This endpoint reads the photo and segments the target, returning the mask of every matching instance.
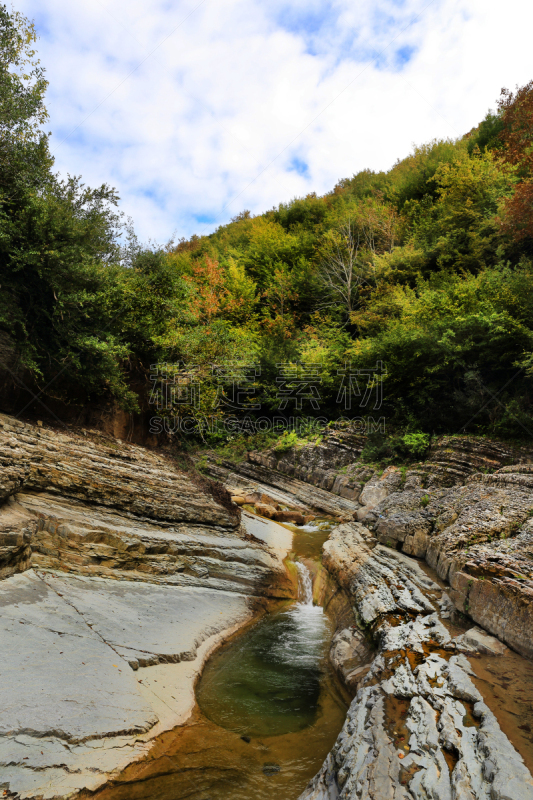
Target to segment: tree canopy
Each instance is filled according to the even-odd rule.
[[[497,105],[474,130],[455,140],[437,140],[416,147],[384,173],[365,170],[341,181],[323,197],[312,193],[255,216],[245,210],[213,233],[154,248],[140,245],[120,213],[117,191],[106,185],[91,190],[77,176],[62,180],[55,174],[46,131],[45,74],[34,53],[35,29],[26,18],[1,6],[0,17],[0,328],[12,337],[20,360],[40,387],[69,403],[86,403],[112,399],[132,411],[148,398],[152,364],[175,364],[173,378],[194,376],[201,398],[198,414],[232,414],[230,369],[254,368],[253,397],[241,410],[276,415],[280,407],[280,369],[313,370],[318,386],[294,407],[295,413],[316,413],[313,398],[320,397],[320,413],[332,419],[347,413],[339,399],[348,368],[365,376],[381,362],[385,369],[383,402],[379,410],[392,424],[413,430],[498,432],[513,437],[532,429],[533,318],[530,298],[533,267],[533,83],[502,93]],[[373,410],[369,404],[349,410],[363,416]]]

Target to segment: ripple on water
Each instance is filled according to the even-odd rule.
[[[214,655],[207,664],[197,689],[198,704],[208,718],[220,726],[243,735],[256,736],[276,736],[301,730],[312,724],[315,719],[319,703],[327,646],[331,634],[330,623],[321,608],[298,602],[287,609],[265,617]]]
[[[344,722],[346,705],[328,668],[327,653],[333,627],[321,608],[312,606],[310,580],[307,570],[302,564],[299,570],[302,602],[294,603],[266,616],[223,646],[209,659],[197,687],[197,705],[189,724],[159,737],[148,759],[127,768],[114,784],[96,793],[93,800],[246,800],[295,800],[322,764]],[[319,553],[333,523],[320,521],[303,527],[291,526],[295,533],[293,548],[304,557],[311,558]],[[305,572],[310,582],[306,588]]]

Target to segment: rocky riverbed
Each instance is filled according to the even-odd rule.
[[[177,469],[171,460],[144,449],[92,434],[67,435],[0,416],[0,563],[2,579],[0,583],[0,786],[6,796],[25,798],[67,798],[81,789],[95,789],[132,761],[145,756],[158,734],[185,722],[194,706],[194,684],[208,655],[221,642],[249,620],[266,597],[292,597],[292,584],[282,563],[292,539],[288,530],[279,535],[266,524],[241,525],[240,513],[223,493]]]
[[[344,727],[323,766],[302,795],[302,800],[489,798],[493,800],[533,799],[533,781],[522,757],[526,738],[516,738],[489,681],[499,671],[490,664],[532,658],[533,538],[533,460],[529,450],[467,437],[441,438],[422,464],[382,471],[359,461],[362,439],[342,430],[313,445],[284,452],[251,453],[243,464],[206,460],[215,485],[179,468],[170,456],[86,431],[65,434],[0,415],[0,785],[6,797],[62,799],[97,790],[132,763],[148,755],[161,734],[185,723],[194,707],[194,684],[207,658],[218,644],[248,622],[268,599],[294,597],[294,579],[282,563],[292,545],[291,531],[241,510],[231,499],[276,518],[300,522],[325,515],[335,524],[316,567],[314,593],[338,621],[329,656],[340,679],[353,696]],[[517,701],[533,702],[530,685],[514,687]]]
[[[341,678],[355,693],[343,730],[321,770],[299,800],[416,799],[488,798],[502,800],[533,799],[533,780],[522,756],[499,725],[498,719],[475,684],[475,658],[505,658],[508,646],[529,659],[533,654],[533,564],[532,560],[533,470],[530,451],[466,437],[443,437],[432,450],[427,461],[404,470],[393,467],[380,471],[360,463],[357,456],[363,443],[348,433],[336,433],[321,443],[285,452],[250,453],[244,464],[210,462],[209,469],[234,491],[271,493],[273,500],[304,509],[315,491],[319,508],[337,516],[339,523],[324,545],[323,563],[352,604],[356,624],[339,629],[332,643],[331,658]],[[421,559],[436,570],[432,579],[420,566]],[[532,703],[531,683],[520,688]],[[462,632],[453,629],[453,620],[461,622]],[[515,735],[512,739],[523,748],[524,741]],[[532,762],[530,742],[527,762]]]

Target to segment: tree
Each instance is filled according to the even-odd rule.
[[[514,194],[506,203],[504,222],[504,228],[512,233],[513,237],[518,240],[533,237],[533,80],[513,93],[506,89],[502,89],[499,105],[503,126],[500,136],[504,146],[503,155],[505,161],[516,168],[519,181]]]
[[[364,280],[364,269],[359,257],[361,246],[361,234],[352,221],[348,220],[340,225],[338,229],[327,232],[324,239],[319,267],[319,273],[321,281],[327,293],[327,297],[322,305],[340,305],[348,316],[355,310],[357,303],[357,293]]]
[[[398,217],[394,208],[372,199],[358,204],[352,211],[351,217],[341,222],[338,226],[327,231],[320,248],[319,275],[327,296],[321,303],[322,307],[337,305],[341,307],[346,315],[350,316],[358,306],[359,295],[362,286],[373,282],[373,260],[376,253],[391,252],[397,238]]]
[[[37,40],[34,24],[18,12],[9,13],[3,4],[0,9],[0,134],[3,140],[8,132],[22,140],[34,137],[40,138],[41,133],[40,126],[48,117],[43,100],[47,82],[44,77],[44,71],[35,55],[32,45]]]

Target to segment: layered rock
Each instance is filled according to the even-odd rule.
[[[250,453],[243,464],[209,462],[209,470],[228,485],[251,484],[272,497],[305,510],[314,509],[346,520],[353,517],[372,530],[381,543],[415,557],[425,559],[451,587],[450,598],[457,611],[467,615],[522,655],[533,658],[533,449],[465,436],[442,436],[432,447],[426,460],[407,469],[390,467],[382,471],[360,462],[359,453],[364,440],[342,432],[325,436],[324,442],[282,452]],[[336,468],[328,470],[328,460]]]
[[[433,489],[461,485],[476,471],[491,472],[511,464],[527,463],[533,461],[533,448],[509,446],[502,443],[465,436],[444,436],[439,438],[428,452],[426,461],[397,477],[392,477],[387,470],[384,483],[382,473],[371,466],[361,463],[360,457],[367,437],[352,433],[348,426],[338,430],[325,429],[318,443],[311,443],[280,451],[274,448],[261,452],[248,452],[246,461],[238,464],[227,460],[206,459],[205,468],[215,478],[233,486],[248,485],[251,480],[265,492],[274,487],[285,495],[285,501],[293,498],[304,506],[317,509],[332,515],[344,515],[364,507],[369,510],[396,488],[424,487]],[[378,488],[381,492],[364,491],[368,488]]]
[[[212,477],[234,487],[254,485],[259,491],[264,491],[279,501],[298,507],[313,509],[336,516],[350,515],[359,507],[358,498],[364,483],[374,474],[374,470],[357,463],[366,438],[346,431],[325,432],[320,443],[294,447],[281,451],[273,449],[262,452],[249,452],[245,462],[237,464],[227,460],[218,461],[213,458],[207,458],[205,468]],[[276,496],[272,488],[279,490]]]
[[[142,519],[156,520],[165,525],[180,522],[191,522],[235,528],[239,525],[238,515],[233,514],[195,484],[187,474],[178,470],[168,458],[146,449],[91,432],[85,435],[66,434],[52,430],[22,423],[11,417],[0,415],[0,501],[18,491],[31,492],[44,492],[119,511],[123,514]]]
[[[96,789],[116,771],[146,754],[157,734],[185,722],[194,705],[194,682],[205,660],[216,645],[251,618],[264,596],[291,597],[294,589],[283,564],[292,536],[251,520],[248,531],[241,523],[240,512],[222,490],[177,469],[170,457],[94,434],[67,435],[0,415],[0,545],[0,635],[0,786],[7,798],[72,798],[80,789]]]
[[[379,650],[369,669],[361,670],[357,693],[350,707],[345,725],[321,770],[301,796],[300,800],[381,800],[385,798],[433,798],[439,800],[458,798],[516,800],[533,799],[533,780],[522,759],[502,731],[470,677],[472,670],[464,653],[491,647],[491,638],[482,633],[454,638],[440,620],[438,609],[442,591],[409,557],[379,545],[369,530],[357,522],[337,527],[324,547],[324,562],[353,599],[360,627],[373,639]]]
[[[364,521],[383,543],[426,560],[451,587],[450,596],[456,608],[470,617],[523,655],[533,658],[533,564],[531,558],[533,551],[533,467],[526,465],[503,468],[492,474],[475,473],[469,477],[464,485],[448,489],[416,488],[392,494],[375,507]]]

